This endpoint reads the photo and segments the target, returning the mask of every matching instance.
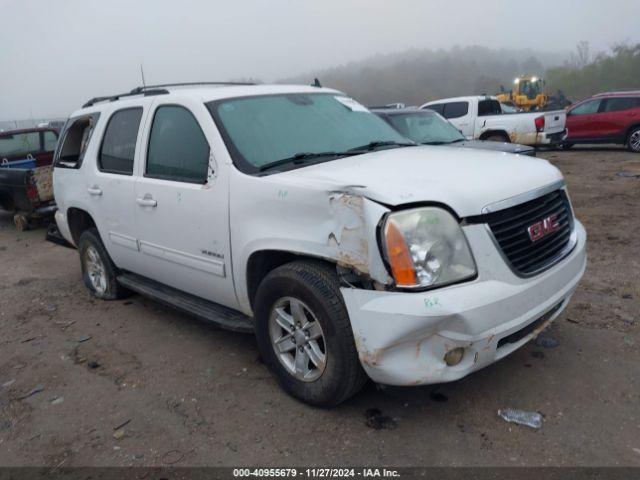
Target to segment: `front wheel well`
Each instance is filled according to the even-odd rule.
[[[288,263],[298,260],[309,260],[320,261],[335,266],[335,264],[325,259],[309,255],[299,254],[291,252],[275,250],[263,250],[252,253],[247,263],[246,277],[247,285],[247,291],[250,303],[253,309],[254,298],[260,284],[267,274],[276,268]]]
[[[91,228],[96,228],[95,222],[89,213],[84,210],[77,208],[69,208],[67,211],[67,219],[70,231],[74,244],[78,245],[80,237],[83,232]]]

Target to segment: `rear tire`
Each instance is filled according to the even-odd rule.
[[[105,300],[112,300],[124,298],[130,295],[130,291],[121,286],[117,281],[117,268],[113,263],[108,254],[101,240],[97,229],[91,228],[83,232],[79,238],[78,249],[80,257],[83,281],[93,296]]]
[[[336,274],[329,265],[317,261],[296,261],[277,268],[268,274],[259,286],[254,303],[256,337],[263,360],[285,391],[296,398],[314,406],[331,407],[339,404],[357,393],[367,381],[367,377],[360,364],[348,314],[341,295]]]
[[[632,129],[628,136],[627,143],[627,148],[631,151],[636,153],[640,153],[640,126]]]

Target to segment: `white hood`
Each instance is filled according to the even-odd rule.
[[[277,175],[283,180],[303,183],[336,190],[351,189],[377,202],[393,206],[418,202],[435,202],[447,205],[461,217],[481,214],[483,206],[553,183],[563,178],[559,170],[543,159],[489,151],[453,148],[442,146],[425,146],[392,149],[351,157],[344,158],[294,170]]]

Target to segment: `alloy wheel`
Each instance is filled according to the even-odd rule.
[[[310,382],[317,380],[322,374],[326,366],[327,357],[326,344],[321,326],[312,310],[302,301],[293,297],[283,297],[276,301],[271,311],[269,319],[269,330],[272,346],[279,361],[292,376],[301,381]]]
[[[94,246],[90,245],[85,251],[84,256],[84,261],[87,274],[90,282],[97,294],[104,294],[107,289],[107,278],[105,266],[99,254]]]

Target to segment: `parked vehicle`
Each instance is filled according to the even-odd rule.
[[[569,148],[576,144],[619,144],[626,145],[629,150],[640,153],[640,91],[628,91],[624,92],[612,92],[602,93],[581,101],[567,110],[567,126],[568,134],[562,145],[565,148]]]
[[[561,172],[544,160],[524,156],[517,161],[501,153],[415,145],[353,99],[338,91],[321,87],[252,85],[185,87],[163,85],[136,89],[130,93],[95,99],[71,115],[55,158],[54,187],[59,209],[55,219],[64,237],[79,249],[84,284],[98,299],[117,299],[134,290],[228,329],[255,333],[263,360],[289,394],[315,405],[334,406],[357,392],[369,377],[380,384],[415,385],[453,381],[508,355],[542,331],[565,308],[585,269],[585,230],[573,215]]]
[[[443,145],[464,148],[471,148],[498,151],[532,156],[536,156],[536,149],[530,146],[502,142],[475,140],[466,140],[459,130],[437,113],[429,109],[403,108],[378,108],[370,110],[379,116],[404,136],[422,145]]]
[[[52,212],[55,208],[53,200],[52,169],[53,156],[58,137],[57,131],[50,128],[35,128],[0,132],[0,208],[14,213],[14,223],[19,230],[28,229],[33,221],[37,218]]]
[[[500,89],[500,93],[496,95],[496,99],[502,103],[511,105],[517,109],[525,111],[537,111],[566,108],[571,102],[567,100],[563,92],[559,90],[556,95],[549,94],[547,90],[544,78],[534,75],[522,75],[514,79],[514,87],[508,91],[501,84]]]
[[[527,145],[551,145],[560,143],[565,135],[566,113],[562,110],[549,112],[521,113],[504,114],[500,103],[494,97],[482,96],[471,96],[443,99],[426,103],[420,108],[433,110],[442,115],[461,131],[467,139],[485,140],[517,143]]]

